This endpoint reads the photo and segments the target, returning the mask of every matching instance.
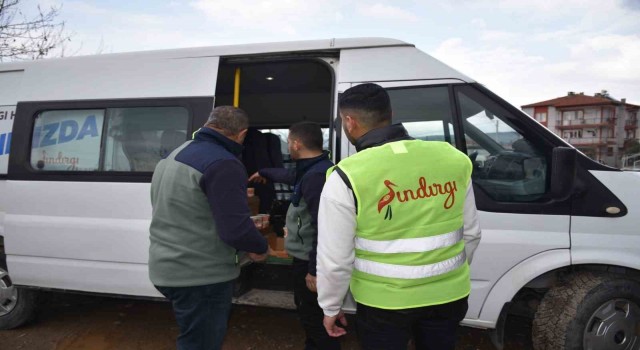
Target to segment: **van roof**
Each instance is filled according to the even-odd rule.
[[[63,58],[52,58],[36,61],[22,61],[6,63],[0,63],[0,71],[18,70],[39,62],[50,62],[54,60],[66,60],[103,59],[116,59],[161,58],[190,58],[214,56],[233,56],[272,53],[281,53],[313,51],[328,51],[344,49],[381,47],[414,47],[414,45],[400,40],[387,38],[345,38],[335,39],[296,41],[216,46],[142,51],[106,54],[67,57]]]
[[[353,38],[222,46],[135,52],[25,61],[0,64],[0,74],[8,83],[0,87],[0,103],[12,105],[20,101],[94,100],[124,98],[150,98],[214,96],[216,84],[213,75],[218,72],[221,58],[235,58],[244,59],[250,56],[307,56],[333,58],[339,56],[339,71],[337,83],[354,83],[370,81],[382,82],[389,81],[445,80],[450,79],[460,82],[473,82],[470,78],[405,42],[393,39],[375,38]]]

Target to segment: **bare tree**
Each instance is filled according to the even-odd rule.
[[[65,43],[70,41],[71,35],[66,32],[64,21],[58,21],[60,7],[51,7],[47,10],[43,10],[38,4],[38,14],[29,19],[19,8],[20,0],[0,0],[0,62],[9,60],[40,59],[59,49],[59,55],[64,55],[64,49]]]

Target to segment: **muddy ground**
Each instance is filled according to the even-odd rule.
[[[8,331],[0,331],[0,349],[7,350],[21,349],[28,350],[69,350],[73,349],[102,350],[154,349],[175,349],[175,338],[178,332],[169,304],[165,302],[141,300],[119,299],[104,297],[70,294],[46,293],[43,302],[39,316],[35,321],[19,329]],[[225,350],[274,349],[302,349],[304,337],[295,312],[286,310],[245,306],[234,306],[224,347]],[[507,349],[531,349],[530,340],[530,324],[526,319],[510,318],[508,324]],[[471,349],[484,350],[493,349],[487,331],[461,327],[459,332],[457,349]],[[358,349],[354,330],[350,329],[348,335],[343,338],[343,349]]]

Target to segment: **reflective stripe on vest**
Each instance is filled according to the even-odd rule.
[[[431,251],[442,248],[449,247],[454,245],[463,239],[463,227],[458,230],[436,236],[428,237],[401,239],[382,241],[371,240],[360,237],[356,237],[356,248],[362,250],[377,253],[415,253]]]
[[[453,271],[462,266],[466,261],[466,254],[464,250],[461,253],[449,259],[433,264],[416,266],[398,265],[382,263],[372,261],[358,258],[355,259],[355,268],[363,272],[379,276],[392,278],[415,279],[431,277],[441,275]]]

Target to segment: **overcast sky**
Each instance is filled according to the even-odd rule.
[[[109,53],[170,48],[299,40],[356,37],[389,37],[406,41],[478,81],[517,106],[562,96],[569,91],[584,92],[591,95],[605,88],[616,99],[625,98],[631,103],[640,104],[640,0],[473,0],[441,1],[270,0],[196,0],[179,1],[143,0],[135,1],[123,0],[95,1],[23,0],[21,6],[25,12],[32,11],[37,4],[48,5],[62,4],[61,17],[75,34],[69,50],[81,54]]]

